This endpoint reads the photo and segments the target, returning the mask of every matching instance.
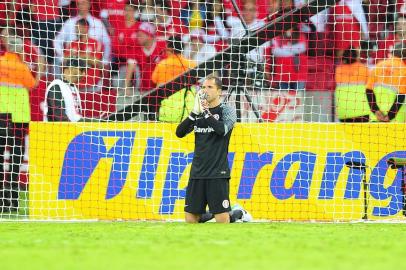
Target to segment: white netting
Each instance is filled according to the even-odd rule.
[[[228,157],[231,170],[230,193],[231,204],[240,204],[258,220],[313,220],[402,219],[405,205],[403,161],[396,158],[405,158],[405,109],[403,105],[406,92],[406,50],[402,43],[406,32],[406,10],[403,0],[312,0],[212,0],[208,1],[138,0],[4,0],[0,5],[0,218],[59,219],[152,219],[156,220],[183,219],[185,190],[194,153],[194,135],[180,139],[175,136],[176,125],[191,114],[195,96],[206,76],[213,74],[222,80],[222,101],[236,110],[237,122],[232,133]],[[386,161],[394,157],[397,164],[390,167]]]

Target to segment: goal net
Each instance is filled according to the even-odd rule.
[[[208,1],[138,0],[4,0],[0,5],[0,219],[59,220],[183,220],[186,191],[194,156],[195,132],[214,132],[210,126],[203,130],[197,127],[184,138],[176,137],[176,128],[193,110],[194,100],[207,76],[216,75],[222,82],[221,100],[237,115],[228,150],[228,163],[230,170],[230,204],[243,206],[257,221],[316,221],[403,220],[405,216],[406,146],[405,134],[406,48],[402,43],[406,32],[406,9],[403,0],[212,0]]]

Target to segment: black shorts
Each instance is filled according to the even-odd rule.
[[[229,179],[194,179],[189,181],[186,191],[185,208],[185,212],[196,214],[202,214],[206,212],[206,207],[208,204],[209,209],[212,214],[218,214],[227,212],[231,211],[230,205],[229,194]]]

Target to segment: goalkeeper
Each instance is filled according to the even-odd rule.
[[[220,98],[222,85],[220,78],[213,76],[208,76],[202,84],[201,90],[196,95],[194,108],[189,117],[179,124],[176,130],[177,137],[181,138],[185,136],[193,130],[195,134],[195,150],[188,185],[186,190],[185,211],[185,221],[189,223],[196,223],[206,221],[214,216],[217,223],[230,223],[242,218],[249,213],[241,208],[231,211],[229,197],[229,190],[230,170],[228,164],[228,150],[231,134],[236,118],[235,110],[226,105],[221,103]],[[206,214],[206,207],[208,204],[210,212]]]

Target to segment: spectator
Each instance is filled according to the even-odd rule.
[[[244,1],[242,12],[242,16],[247,25],[248,29],[252,31],[256,30],[261,27],[264,26],[265,22],[257,18],[257,11],[256,2],[251,0]],[[244,36],[246,32],[242,23],[238,17],[231,16],[226,19],[227,24],[230,28],[230,39],[239,39]],[[252,61],[259,62],[265,62],[265,50],[269,45],[268,41],[267,43],[263,44],[257,48],[248,53],[247,58]]]
[[[368,67],[360,61],[357,50],[351,48],[344,51],[342,63],[336,67],[335,77],[336,85],[335,93],[336,103],[336,110],[338,118],[340,122],[369,122],[369,109],[365,93],[365,87],[368,77]]]
[[[329,22],[330,24],[330,31],[332,31],[334,42],[335,55],[340,59],[342,56],[344,51],[349,48],[360,48],[360,43],[361,39],[368,40],[368,27],[366,17],[362,7],[361,0],[342,0],[331,9]]]
[[[374,61],[373,64],[376,64],[384,59],[391,57],[391,54],[393,50],[395,44],[402,41],[406,39],[406,18],[403,16],[399,16],[396,22],[395,28],[395,32],[390,34],[385,40],[378,40],[377,45],[377,50],[374,57],[373,56]]]
[[[96,92],[101,91],[102,87],[102,71],[103,67],[102,63],[103,49],[103,45],[98,41],[89,37],[89,24],[86,19],[82,18],[76,22],[76,26],[77,40],[73,41],[66,46],[65,55],[65,59],[73,58],[77,58],[81,60],[87,64],[86,75],[78,84],[79,89],[91,92]]]
[[[112,40],[113,48],[113,53],[115,57],[121,59],[120,62],[125,61],[131,57],[131,48],[134,48],[138,46],[137,38],[137,34],[139,23],[135,18],[135,14],[137,9],[138,8],[129,1],[125,6],[124,13],[124,20],[121,22],[119,24],[115,31],[115,35],[114,35]]]
[[[366,88],[366,93],[370,109],[373,114],[371,118],[373,120],[377,120],[381,122],[387,122],[391,121],[400,122],[405,122],[406,119],[404,106],[402,107],[405,100],[406,90],[406,42],[400,42],[395,45],[393,52],[393,57],[391,57],[378,63],[374,69],[370,72]]]
[[[29,38],[22,38],[23,42],[23,52],[21,55],[23,62],[28,65],[33,75],[36,79],[36,85],[33,87],[36,87],[39,82],[41,77],[45,74],[46,66],[46,61],[44,57],[41,52],[40,48],[32,43]],[[17,36],[14,30],[9,28],[5,28],[1,31],[0,40],[0,49],[2,46],[5,51],[8,38],[9,37]]]
[[[150,90],[156,86],[151,80],[151,75],[157,63],[165,57],[166,47],[166,41],[158,41],[156,38],[156,28],[152,23],[144,22],[139,25],[137,35],[138,47],[134,48],[134,52],[132,54],[132,58],[128,60],[128,65],[127,70],[125,87],[127,96],[133,96],[133,86],[141,92]],[[137,84],[133,85],[134,76],[135,75]],[[135,71],[139,68],[139,72]]]
[[[242,17],[246,23],[249,30],[252,31],[264,26],[264,21],[258,19],[257,15],[257,11],[256,2],[252,0],[246,0],[243,5],[241,12],[242,13]],[[229,16],[227,19],[227,23],[230,28],[230,38],[240,38],[246,34],[244,27],[241,21],[238,17],[234,16]]]
[[[98,19],[92,16],[89,12],[90,5],[89,0],[77,0],[78,10],[79,11],[78,15],[74,17],[67,20],[63,26],[61,30],[56,37],[54,43],[56,54],[59,58],[59,62],[62,63],[63,61],[64,52],[63,49],[66,44],[68,44],[76,39],[76,32],[75,30],[77,21],[83,18],[86,19],[89,24],[89,37],[90,37],[102,43],[104,48],[103,55],[103,64],[106,65],[110,63],[111,49],[111,41],[106,29],[101,20]]]
[[[107,28],[110,35],[114,35],[115,33],[120,27],[125,19],[125,9],[127,5],[133,5],[136,9],[135,3],[138,0],[105,0],[102,4],[101,8],[100,15]],[[135,12],[134,15],[135,17]]]
[[[29,5],[32,18],[31,24],[32,26],[32,36],[34,43],[40,47],[40,48],[45,54],[48,63],[54,63],[54,58],[55,54],[52,41],[53,42],[55,35],[59,30],[62,24],[59,4],[59,0],[33,0],[25,4]]]
[[[79,92],[76,86],[85,75],[85,69],[86,63],[77,59],[69,59],[64,62],[62,80],[58,79],[54,80],[47,88],[45,96],[45,100],[44,121],[55,122],[60,122],[64,121],[71,122],[76,122],[84,120],[82,113],[81,102]]]
[[[264,19],[268,14],[268,10],[269,6],[272,6],[274,2],[280,2],[280,0],[257,0],[253,2],[255,2],[257,9],[258,18],[260,19]],[[238,16],[237,13],[234,8],[231,0],[223,0],[224,7],[226,13],[231,15],[234,16]],[[235,0],[236,3],[239,9],[242,10],[244,4],[244,0]]]
[[[157,64],[152,74],[152,82],[158,85],[166,83],[177,77],[189,69],[195,67],[196,63],[183,57],[182,54],[183,49],[182,46],[182,42],[180,36],[173,36],[168,41],[168,48],[167,53],[168,57]]]
[[[28,66],[32,74],[36,80],[34,87],[30,89],[31,120],[31,121],[42,120],[41,105],[42,100],[43,96],[41,92],[45,91],[45,82],[47,74],[46,72],[46,60],[38,46],[34,45],[29,38],[22,37],[23,41],[23,54],[21,54],[22,59],[24,63]],[[1,31],[0,42],[0,49],[6,50],[5,46],[1,46],[7,43],[7,37],[16,35],[14,29],[5,28]]]
[[[213,45],[207,44],[204,40],[205,33],[204,30],[200,29],[194,29],[189,35],[189,39],[188,44],[185,48],[183,55],[187,58],[192,60],[196,63],[198,64],[203,62],[215,56],[216,54],[216,49]]]
[[[213,4],[212,6],[213,12],[213,16],[214,20],[213,23],[208,24],[206,28],[206,34],[204,38],[205,42],[215,45],[217,51],[223,50],[226,46],[229,38],[229,34],[228,29],[226,29],[224,24],[225,22],[226,15],[223,4],[221,0],[213,0]]]
[[[11,157],[11,169],[9,174],[0,191],[0,212],[18,211],[19,203],[19,183],[18,183],[20,167],[23,160],[25,131],[27,130],[30,119],[29,89],[35,85],[35,79],[32,75],[28,67],[22,60],[20,56],[23,52],[23,40],[16,36],[8,36],[5,45],[7,50],[0,58],[0,114],[11,114],[13,126],[12,144]],[[5,179],[0,179],[1,182]]]
[[[166,40],[172,36],[177,35],[186,35],[188,32],[187,28],[179,17],[173,17],[170,13],[170,7],[167,1],[156,1],[155,8],[156,14],[156,18],[155,23],[157,27],[157,33],[158,39]]]
[[[23,62],[22,57],[24,53],[24,44],[23,39],[15,35],[11,35],[3,36],[6,31],[2,30],[1,38],[4,43],[6,51],[4,53],[1,57],[2,60],[1,65],[0,81],[4,84],[15,85],[28,89],[34,86],[36,82],[28,66]],[[24,109],[22,109],[20,113],[24,113]]]
[[[114,78],[113,82],[115,87],[125,88],[124,87],[126,72],[126,66],[127,60],[133,57],[131,54],[134,50],[134,48],[138,47],[137,34],[139,23],[135,18],[137,7],[131,1],[127,1],[124,11],[124,19],[117,28],[114,35],[112,40],[113,48],[113,69],[117,71],[118,69],[118,74],[112,78]]]
[[[271,42],[271,46],[268,50],[268,54],[270,55],[270,66],[273,70],[267,70],[272,74],[271,78],[272,82],[277,84],[279,89],[284,90],[305,90],[305,82],[307,81],[308,65],[307,49],[308,47],[307,40],[303,32],[302,32],[296,27],[287,31],[283,32],[282,36],[275,37]]]

